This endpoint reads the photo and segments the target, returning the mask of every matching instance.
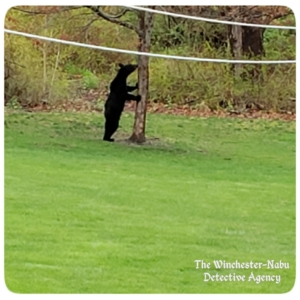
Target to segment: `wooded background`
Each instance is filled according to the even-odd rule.
[[[168,105],[187,105],[202,109],[233,109],[237,110],[252,109],[280,112],[295,112],[295,64],[269,65],[239,65],[195,62],[156,58],[150,58],[149,63],[149,91],[147,101],[161,103]],[[5,105],[32,107],[42,103],[54,105],[80,98],[85,91],[98,91],[96,105],[101,111],[109,83],[116,73],[118,63],[136,63],[137,57],[130,55],[65,45],[5,34]],[[153,27],[148,38],[151,46],[151,52],[187,56],[214,58],[266,60],[295,60],[295,30],[264,29],[260,28],[223,25],[177,18],[155,14],[152,19]],[[141,37],[138,33],[142,12],[116,7],[103,6],[99,7],[29,6],[18,6],[7,11],[4,28],[40,35],[84,43],[133,50],[141,49]],[[281,6],[157,6],[152,8],[183,14],[218,19],[260,24],[295,25],[294,13],[288,8]],[[129,80],[135,82],[134,74]]]

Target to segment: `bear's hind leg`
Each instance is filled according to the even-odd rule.
[[[118,120],[114,120],[106,119],[105,126],[105,131],[104,135],[103,140],[111,142],[115,141],[111,137],[116,131],[118,128],[119,124]]]

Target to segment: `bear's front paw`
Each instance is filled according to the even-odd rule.
[[[138,89],[139,85],[138,86],[138,81],[135,86],[136,89]]]
[[[141,96],[139,95],[136,96],[136,100],[138,103],[141,99]]]

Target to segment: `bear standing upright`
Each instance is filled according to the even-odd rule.
[[[133,100],[139,102],[141,98],[140,94],[136,96],[128,93],[138,88],[138,84],[135,86],[127,86],[126,80],[129,75],[137,69],[138,65],[129,64],[127,65],[119,64],[120,68],[116,76],[110,85],[110,92],[106,101],[105,106],[105,130],[103,140],[112,142],[115,141],[111,137],[115,132],[119,126],[119,121],[126,102],[128,100]]]

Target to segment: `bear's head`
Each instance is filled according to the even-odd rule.
[[[120,63],[119,65],[120,69],[119,68],[119,73],[121,73],[125,76],[127,77],[128,76],[135,71],[138,67],[138,65],[136,64],[130,64],[124,65]]]

